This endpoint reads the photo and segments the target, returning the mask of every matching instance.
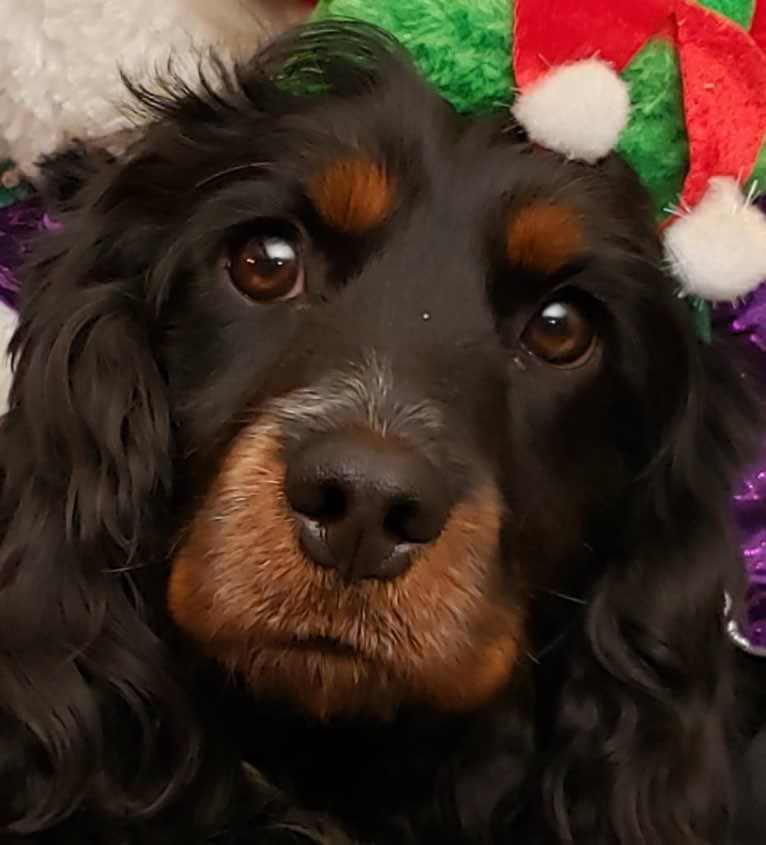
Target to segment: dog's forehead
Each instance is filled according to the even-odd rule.
[[[440,318],[450,323],[486,322],[490,317],[485,297],[488,274],[497,269],[527,271],[539,277],[550,276],[591,247],[593,223],[586,181],[564,161],[539,158],[529,147],[515,140],[502,120],[473,120],[435,111],[414,117],[403,126],[369,118],[364,109],[350,110],[338,127],[326,126],[325,144],[311,155],[303,156],[303,180],[314,208],[324,223],[344,238],[376,237],[381,248],[373,251],[356,284],[368,297],[376,291],[382,301],[375,304],[377,314],[383,307],[427,321]]]
[[[416,207],[441,223],[433,232],[449,235],[445,249],[453,248],[491,228],[507,223],[508,210],[521,211],[530,204],[539,210],[548,203],[559,209],[551,215],[535,214],[535,226],[554,230],[564,221],[601,216],[599,195],[615,193],[615,184],[601,167],[588,168],[536,148],[527,142],[509,116],[503,113],[479,116],[459,115],[430,89],[417,86],[403,91],[400,100],[389,95],[378,102],[373,96],[336,104],[330,111],[318,110],[301,123],[310,137],[308,152],[298,150],[314,195],[330,201],[320,205],[320,213],[330,207],[329,218],[337,218],[337,207],[356,211],[367,219],[347,220],[346,230],[372,228],[385,221],[398,208],[407,211]],[[598,224],[607,232],[614,222],[605,214]],[[533,219],[527,216],[527,228]]]
[[[506,116],[469,117],[458,115],[434,96],[415,102],[404,101],[394,106],[359,101],[341,104],[336,111],[312,113],[311,119],[287,122],[287,135],[293,126],[297,127],[296,139],[305,134],[305,149],[298,139],[292,146],[289,155],[298,157],[312,182],[333,175],[325,184],[356,178],[360,190],[370,187],[400,188],[402,195],[415,193],[420,200],[432,200],[433,209],[458,218],[470,215],[475,222],[477,208],[490,211],[499,209],[499,201],[516,195],[551,196],[563,190],[574,193],[583,176],[576,166],[557,157],[542,155],[520,139],[514,126]],[[390,201],[397,199],[391,190]]]

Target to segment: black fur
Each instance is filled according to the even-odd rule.
[[[3,841],[42,843],[274,843],[326,837],[327,841],[620,845],[722,845],[729,840],[737,793],[734,769],[747,739],[737,706],[735,657],[722,626],[723,590],[740,593],[742,567],[731,525],[730,490],[754,440],[755,415],[733,353],[723,338],[704,346],[663,268],[649,202],[628,168],[614,157],[595,167],[562,162],[527,146],[502,114],[473,122],[457,116],[419,80],[393,44],[361,27],[323,25],[300,32],[268,51],[257,63],[196,94],[173,82],[158,93],[138,92],[154,123],[125,160],[51,164],[64,228],[44,240],[26,278],[11,408],[0,429],[2,543],[0,557],[0,824]],[[450,719],[412,710],[385,724],[346,721],[321,726],[254,699],[197,656],[168,619],[164,598],[169,558],[177,531],[197,504],[227,444],[271,390],[314,384],[325,370],[369,346],[395,360],[400,387],[439,400],[454,420],[440,448],[494,465],[507,505],[506,545],[524,562],[529,608],[528,650],[508,688],[482,710]],[[348,143],[373,148],[406,173],[402,205],[379,236],[342,239],[321,228],[300,189],[306,154],[339,151]],[[299,219],[313,240],[315,292],[307,308],[252,306],[221,282],[215,267],[232,233],[259,217]],[[534,279],[499,267],[495,240],[505,204],[528,197],[567,199],[583,212],[597,247],[569,279]],[[559,284],[583,290],[597,307],[603,349],[597,364],[566,375],[526,358],[517,367],[519,323]],[[748,757],[752,784],[763,737]],[[742,818],[742,842],[759,822]],[[86,171],[80,190],[70,181]]]

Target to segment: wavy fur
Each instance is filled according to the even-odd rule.
[[[439,841],[609,845],[722,845],[730,829],[736,756],[734,661],[721,619],[723,589],[738,591],[741,567],[731,528],[730,487],[751,446],[754,411],[725,342],[700,346],[659,265],[648,204],[629,174],[615,161],[579,177],[614,194],[623,212],[604,210],[605,227],[622,215],[632,219],[605,249],[625,276],[604,279],[610,294],[608,431],[625,484],[603,470],[610,496],[598,497],[599,459],[563,451],[553,467],[544,431],[515,432],[529,454],[541,456],[528,479],[529,526],[518,542],[551,542],[567,528],[557,518],[578,500],[591,503],[577,540],[592,552],[552,590],[529,586],[533,657],[497,700],[442,730],[421,719],[384,725],[294,726],[282,733],[279,715],[242,701],[206,662],[199,664],[166,615],[164,585],[177,526],[193,504],[186,492],[204,483],[198,466],[215,463],[242,408],[244,368],[229,367],[199,329],[200,360],[186,367],[177,334],[196,320],[183,302],[238,199],[224,193],[253,167],[295,144],[321,147],[333,132],[363,133],[346,107],[355,102],[367,121],[397,137],[400,96],[426,127],[448,110],[416,78],[394,46],[366,29],[326,24],[297,33],[238,74],[196,93],[173,81],[162,92],[138,92],[156,124],[124,160],[95,159],[82,188],[71,191],[72,160],[50,164],[52,183],[61,186],[63,230],[45,239],[30,270],[14,352],[17,367],[9,412],[0,426],[0,524],[0,830],[7,841],[69,843],[364,841],[378,843]],[[585,437],[602,405],[585,399],[556,437]],[[481,136],[488,149],[517,143],[500,120],[501,133]],[[554,509],[549,517],[534,506],[535,490],[549,491]],[[241,756],[265,771],[254,780],[242,773]],[[200,196],[223,203],[206,217]]]

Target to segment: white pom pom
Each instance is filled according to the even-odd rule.
[[[593,58],[555,68],[547,73],[518,98],[513,108],[513,115],[525,129],[531,141],[573,159],[578,159],[593,163],[609,154],[616,146],[628,122],[630,113],[630,97],[627,84],[609,64]]]
[[[665,248],[673,271],[681,281],[685,290],[710,301],[732,301],[754,290],[766,277],[766,216],[743,195],[736,181],[730,178],[717,177],[710,180],[709,190],[697,206],[670,226],[665,235]]]

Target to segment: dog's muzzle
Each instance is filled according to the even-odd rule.
[[[522,616],[518,601],[508,593],[508,564],[500,558],[502,502],[496,483],[485,473],[457,493],[443,451],[445,418],[435,403],[403,401],[394,390],[389,370],[372,363],[360,371],[334,376],[314,388],[294,391],[265,404],[234,441],[203,503],[180,540],[169,584],[169,605],[175,621],[219,661],[247,679],[256,690],[322,716],[343,712],[389,713],[405,701],[421,701],[447,709],[465,709],[486,700],[507,680],[518,655]]]

